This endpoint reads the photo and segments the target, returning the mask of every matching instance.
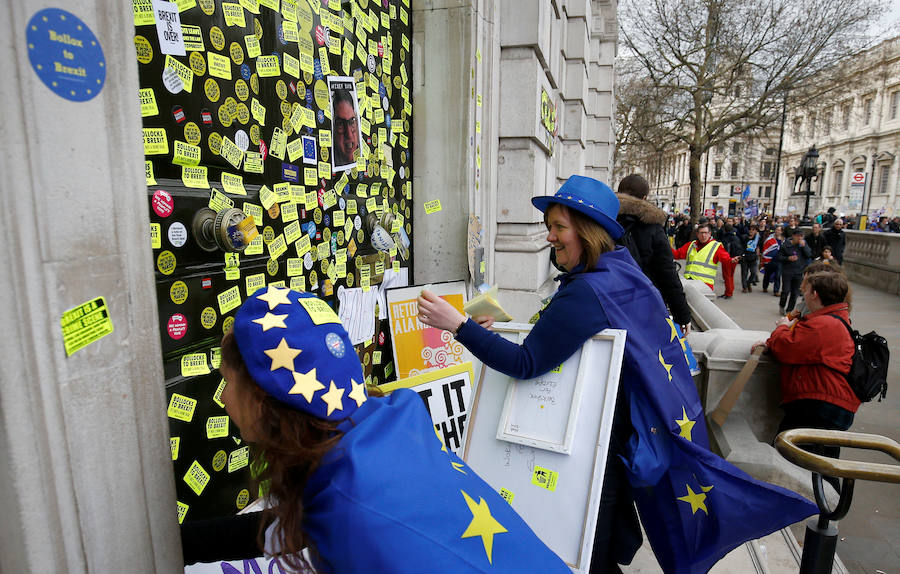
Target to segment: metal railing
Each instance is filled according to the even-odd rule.
[[[802,449],[799,445],[846,447],[882,451],[900,462],[900,443],[883,436],[842,431],[809,429],[792,429],[779,434],[775,443],[777,450],[789,461],[812,472],[814,494],[820,513],[818,518],[807,522],[800,570],[801,574],[828,574],[832,573],[838,533],[837,521],[845,517],[850,508],[856,479],[900,484],[900,465],[844,460],[824,456]],[[839,500],[834,509],[830,509],[825,498],[822,475],[841,479]]]

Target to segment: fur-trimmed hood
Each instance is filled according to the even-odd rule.
[[[619,217],[626,216],[633,216],[638,218],[642,223],[649,224],[656,224],[664,226],[669,216],[664,211],[658,208],[647,201],[639,199],[627,194],[617,193],[616,195],[620,203]]]

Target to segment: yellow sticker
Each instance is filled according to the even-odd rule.
[[[192,93],[193,73],[191,68],[177,60],[170,55],[167,54],[164,67],[167,68],[171,68],[179,77],[182,80],[184,92]]]
[[[231,60],[234,64],[239,66],[243,63],[244,59],[244,54],[242,46],[237,42],[232,42],[229,48],[229,53]]]
[[[266,55],[260,56],[256,59],[257,72],[260,77],[274,77],[280,75],[280,69],[278,57],[277,55]]]
[[[222,6],[225,22],[227,26],[235,26],[243,28],[246,27],[246,22],[243,8],[240,4],[228,3],[223,2]]]
[[[231,473],[247,466],[249,462],[249,446],[245,446],[231,452],[228,461],[228,472]]]
[[[287,270],[286,272],[288,277],[295,277],[302,274],[303,268],[303,260],[300,258],[288,258],[287,261]]]
[[[138,61],[142,64],[146,64],[153,60],[153,49],[151,44],[145,36],[138,35],[134,37],[134,43]],[[137,3],[135,3],[135,11],[137,8]]]
[[[228,437],[229,421],[229,416],[214,416],[208,418],[206,424],[206,434],[208,439]]]
[[[217,388],[212,397],[214,402],[220,407],[224,408],[224,404],[221,400],[221,396],[227,383],[223,378],[220,382]]]
[[[176,139],[174,143],[174,154],[172,162],[177,165],[188,166],[195,166],[199,164],[201,156],[201,148]]]
[[[268,211],[276,201],[277,197],[275,193],[266,186],[265,185],[260,188],[259,193],[259,198],[263,208]]]
[[[441,211],[442,207],[439,199],[435,199],[423,203],[426,214],[432,214]]]
[[[255,58],[261,55],[261,51],[259,41],[256,36],[251,34],[251,35],[244,36],[244,40],[247,51],[247,57],[251,58]]]
[[[263,252],[264,245],[262,236],[260,235],[253,239],[244,252],[247,255],[261,255]]]
[[[314,324],[318,325],[328,323],[340,323],[339,319],[330,306],[322,300],[315,298],[302,298],[297,301],[302,305],[309,315]]]
[[[317,170],[314,168],[310,168],[306,167],[308,168],[304,168],[304,184],[308,186],[314,186],[317,184],[318,176]]]
[[[275,276],[278,272],[279,266],[277,259],[270,259],[266,264],[266,269],[269,275]],[[273,282],[272,285],[275,286],[279,286],[279,284],[284,282]]]
[[[205,353],[190,353],[182,356],[181,359],[181,375],[184,377],[197,376],[211,373]]]
[[[165,275],[169,275],[174,272],[176,265],[176,256],[170,251],[167,250],[160,253],[157,258],[157,267],[160,272]]]
[[[222,146],[221,153],[222,157],[232,165],[235,169],[239,169],[243,159],[244,152],[227,137],[222,137]]]
[[[240,491],[237,496],[235,504],[237,509],[241,510],[246,507],[249,501],[249,490],[245,488]]]
[[[499,491],[500,496],[511,505],[514,498],[514,494],[506,488],[501,488]]]
[[[214,211],[219,212],[223,210],[228,209],[234,206],[234,201],[218,190],[213,188],[211,192],[210,198],[207,206]]]
[[[246,189],[244,187],[242,176],[225,172],[222,172],[221,177],[221,183],[226,193],[238,195],[247,195]]]
[[[300,237],[302,232],[299,221],[294,221],[288,225],[284,229],[284,235],[286,243],[293,243],[297,241]]]
[[[175,501],[177,502],[177,510],[178,520],[179,524],[182,524],[185,517],[189,509],[189,505],[183,503],[179,501]]]
[[[247,276],[245,280],[246,294],[248,298],[258,290],[265,287],[266,283],[264,274],[261,273]]]
[[[185,186],[190,188],[207,189],[209,188],[207,177],[208,169],[206,166],[182,166],[182,180]]]
[[[173,303],[180,305],[185,302],[188,296],[188,288],[185,282],[180,280],[173,283],[170,288],[170,297]]]
[[[201,132],[199,126],[194,122],[188,122],[185,126],[184,131],[185,135],[185,139],[188,144],[195,146],[200,143],[201,139]]]
[[[144,155],[152,155],[169,154],[169,149],[165,128],[143,128],[143,133]]]
[[[212,44],[215,49],[220,51],[224,49],[225,44],[225,40],[224,35],[221,29],[216,26],[210,28],[209,34],[210,40]]]
[[[283,223],[289,223],[294,221],[298,219],[297,203],[284,203],[281,208],[281,217]],[[289,238],[288,242],[293,242]]]
[[[153,249],[157,249],[161,248],[161,228],[159,223],[151,223],[150,227],[151,233],[151,246]]]
[[[215,4],[214,0],[198,0],[202,11],[207,15],[212,15],[215,10]]]
[[[145,163],[145,170],[146,184],[149,186],[158,184],[155,180],[152,161],[147,160]]]
[[[553,492],[555,491],[558,479],[558,473],[554,471],[535,465],[532,477],[532,484]]]
[[[219,450],[214,454],[212,461],[212,467],[215,472],[219,472],[224,468],[227,461],[227,453],[223,450]]]
[[[283,54],[283,66],[285,73],[289,75],[299,79],[301,70],[299,60],[295,58],[285,51]]]
[[[221,94],[219,87],[216,81],[212,78],[207,78],[204,84],[204,89],[207,99],[212,102],[218,102]]]
[[[181,26],[185,50],[196,53],[205,51],[205,47],[201,28],[198,26],[189,25],[182,23]],[[192,54],[191,61],[192,65],[194,59]]]
[[[148,117],[158,115],[158,109],[153,88],[139,89],[139,96],[141,107],[141,111],[142,117]]]
[[[183,479],[188,485],[198,496],[201,495],[206,486],[210,480],[210,476],[196,460],[194,460],[188,470]]]
[[[210,75],[216,77],[228,80],[232,79],[231,70],[231,62],[227,57],[211,52],[207,52],[207,62]]]
[[[155,23],[152,0],[133,0],[134,26],[146,25],[152,25]]]
[[[268,244],[268,248],[270,259],[277,260],[287,249],[287,244],[283,234],[280,234]]]
[[[171,397],[167,410],[167,416],[174,419],[189,422],[191,421],[197,404],[197,400],[174,392]]]
[[[307,235],[303,235],[295,244],[296,252],[297,250],[298,257],[303,257],[306,253],[310,251],[311,247],[310,237]]]
[[[180,446],[180,437],[170,437],[171,460],[177,460],[178,458]]]
[[[241,302],[239,287],[236,285],[217,295],[220,314],[223,315],[240,306]]]
[[[113,332],[113,325],[109,316],[108,308],[103,297],[98,297],[64,312],[61,318],[61,326],[66,354],[69,356],[88,345]]]
[[[195,6],[196,4],[196,0],[174,0],[179,10],[179,12],[183,12]]]
[[[202,326],[206,329],[210,329],[215,326],[217,319],[217,315],[215,310],[211,307],[205,307],[201,313],[200,321]],[[214,369],[217,365],[213,365]]]

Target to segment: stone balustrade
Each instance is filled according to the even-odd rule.
[[[893,294],[900,294],[900,234],[876,232],[847,230],[846,235],[846,248],[844,254],[843,266],[850,280]]]

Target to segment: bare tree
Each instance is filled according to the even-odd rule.
[[[792,104],[801,105],[841,88],[846,79],[839,73],[841,61],[867,47],[869,40],[865,33],[884,3],[879,0],[621,0],[619,6],[620,30],[623,49],[619,89],[624,94],[617,102],[626,106],[626,110],[617,114],[620,122],[625,115],[629,124],[620,127],[625,149],[648,146],[643,153],[659,153],[660,146],[685,145],[689,151],[690,201],[692,221],[700,216],[701,157],[709,148],[739,136],[753,136],[780,122],[785,98],[790,97]]]

